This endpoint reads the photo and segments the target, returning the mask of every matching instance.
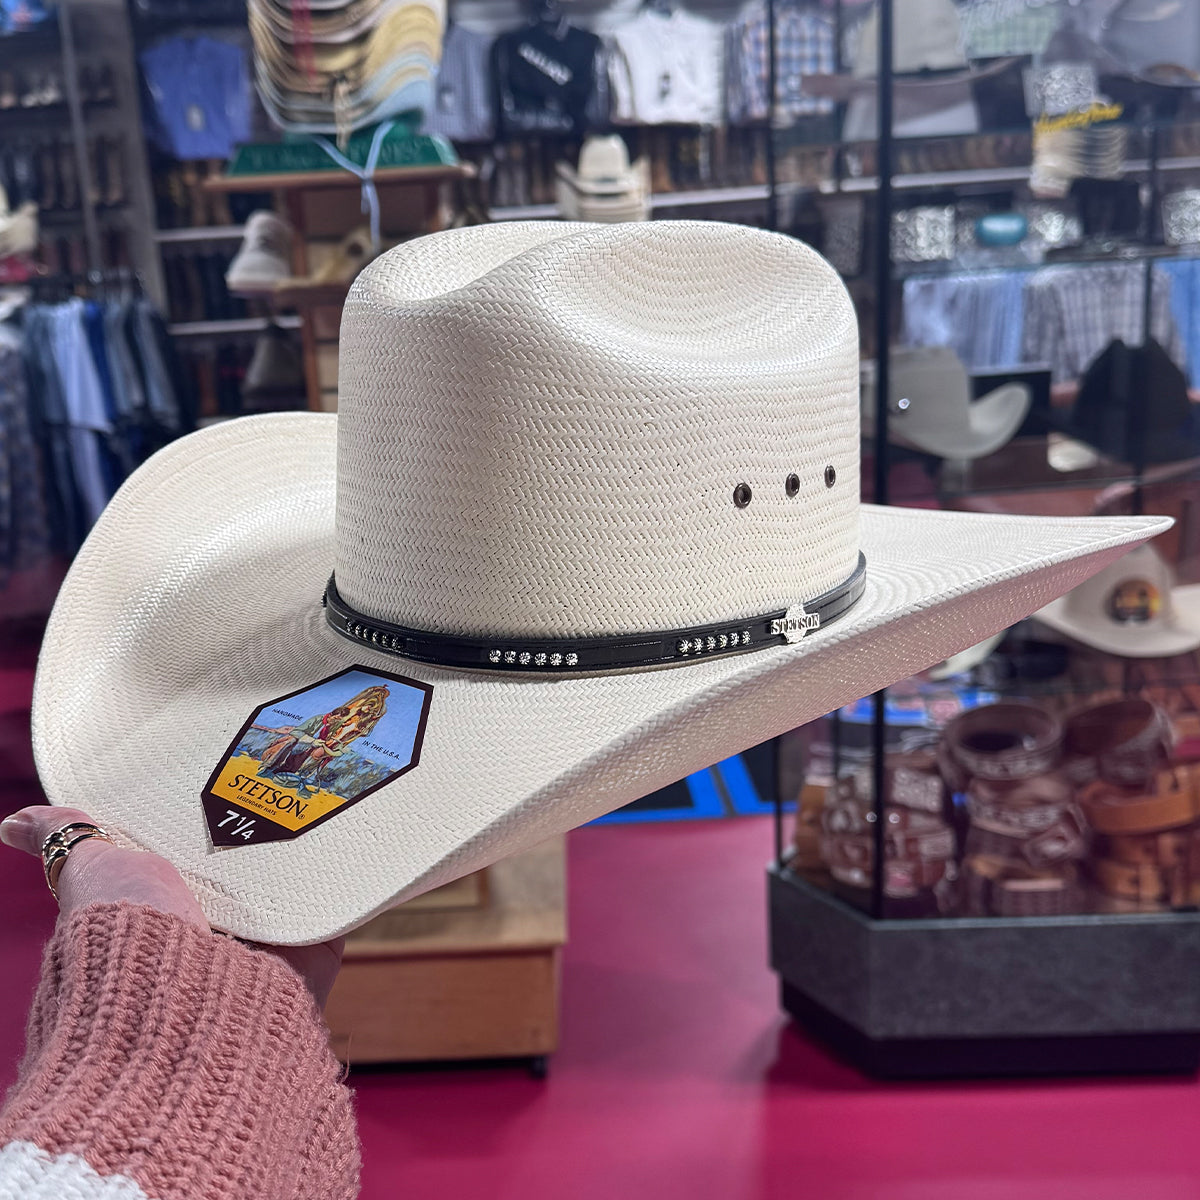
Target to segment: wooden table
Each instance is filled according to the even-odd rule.
[[[334,1050],[344,1062],[358,1063],[505,1058],[526,1058],[540,1075],[547,1055],[557,1048],[560,958],[566,935],[564,840],[560,838],[489,867],[485,903],[448,912],[400,907],[375,919],[348,938],[343,968],[326,1009]]]

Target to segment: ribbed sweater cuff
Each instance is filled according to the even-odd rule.
[[[48,946],[29,1022],[26,1060],[0,1119],[0,1142],[29,1141],[51,1153],[78,1153],[101,1175],[117,1173],[134,1178],[148,1196],[194,1200],[346,1198],[357,1195],[358,1151],[351,1100],[328,1044],[326,1029],[301,977],[280,959],[156,911],[126,903],[91,906],[62,921]]]

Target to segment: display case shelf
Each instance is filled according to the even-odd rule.
[[[650,204],[652,210],[714,206],[754,202],[765,202],[769,196],[768,185],[748,185],[740,187],[726,187],[685,190],[657,193],[652,196]],[[489,212],[493,221],[548,219],[557,217],[559,212],[557,205],[553,204],[493,207]]]
[[[172,244],[240,240],[244,235],[245,225],[225,225],[223,226],[204,226],[160,229],[155,231],[154,236],[155,241],[161,244]]]
[[[362,179],[341,168],[332,167],[328,169],[246,175],[227,175],[206,178],[203,185],[207,191],[229,193],[247,193],[351,188],[362,189]],[[468,178],[475,174],[471,164],[433,164],[410,167],[386,167],[375,170],[372,181],[378,186],[412,184],[434,184]]]
[[[772,966],[780,976],[782,1005],[796,1018],[872,1074],[883,1077],[1058,1074],[1084,1072],[1194,1072],[1200,1064],[1200,991],[1195,986],[1194,963],[1200,959],[1200,912],[1126,914],[1117,920],[1102,916],[936,919],[875,921],[784,867],[768,873]]]
[[[285,329],[300,328],[301,318],[293,314],[286,314],[276,317],[255,317],[220,320],[206,320],[174,323],[168,326],[168,331],[173,337],[197,337],[244,334],[261,332],[272,324]]]

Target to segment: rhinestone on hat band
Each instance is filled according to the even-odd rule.
[[[445,635],[398,626],[359,613],[341,598],[332,575],[323,597],[327,622],[342,636],[381,651],[412,660],[461,669],[533,672],[597,672],[693,661],[801,641],[809,633],[828,625],[849,611],[862,595],[866,584],[866,558],[860,553],[854,572],[845,581],[819,597],[790,608],[739,621],[671,631],[566,639],[539,639]]]

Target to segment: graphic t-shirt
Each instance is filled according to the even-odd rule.
[[[498,95],[497,116],[501,132],[584,133],[594,104],[601,44],[597,36],[562,21],[554,25],[534,24],[498,37],[492,49],[493,72]]]

